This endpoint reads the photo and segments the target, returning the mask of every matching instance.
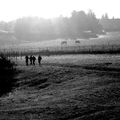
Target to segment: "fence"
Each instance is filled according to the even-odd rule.
[[[36,48],[31,48],[17,49],[11,48],[13,49],[0,49],[0,54],[4,54],[9,57],[11,56],[15,57],[19,56],[19,57],[21,56],[22,58],[22,56],[34,54],[35,55],[39,54],[44,55],[62,54],[73,54],[88,53],[88,54],[91,53],[89,54],[94,53],[92,54],[96,53],[95,54],[99,53],[97,54],[104,53],[120,53],[120,45],[93,45],[89,46],[60,46],[52,47]]]

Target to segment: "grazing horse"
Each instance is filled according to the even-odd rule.
[[[67,45],[67,41],[63,41],[62,40],[61,45]]]
[[[75,43],[77,43],[77,44],[81,42],[78,40],[76,40]]]

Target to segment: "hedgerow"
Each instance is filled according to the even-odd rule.
[[[3,55],[0,55],[0,96],[6,93],[11,91],[14,86],[15,81],[15,77],[14,79],[16,73],[15,64],[14,62],[13,62]]]

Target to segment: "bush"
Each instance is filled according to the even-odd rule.
[[[15,66],[15,64],[9,60],[3,55],[0,55],[0,96],[6,93],[11,91],[14,85],[15,81],[14,77],[16,72],[16,70],[14,66]]]

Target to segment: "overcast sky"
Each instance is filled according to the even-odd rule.
[[[86,13],[90,8],[95,13],[97,17],[101,17],[102,14],[107,13],[111,17],[115,17],[120,18],[120,6],[119,2],[120,0],[0,0],[0,21],[2,20],[6,21],[10,21],[17,18],[25,16],[36,16],[40,17],[49,18],[57,17],[61,15],[66,16],[70,16],[71,12],[74,10],[84,10]]]

